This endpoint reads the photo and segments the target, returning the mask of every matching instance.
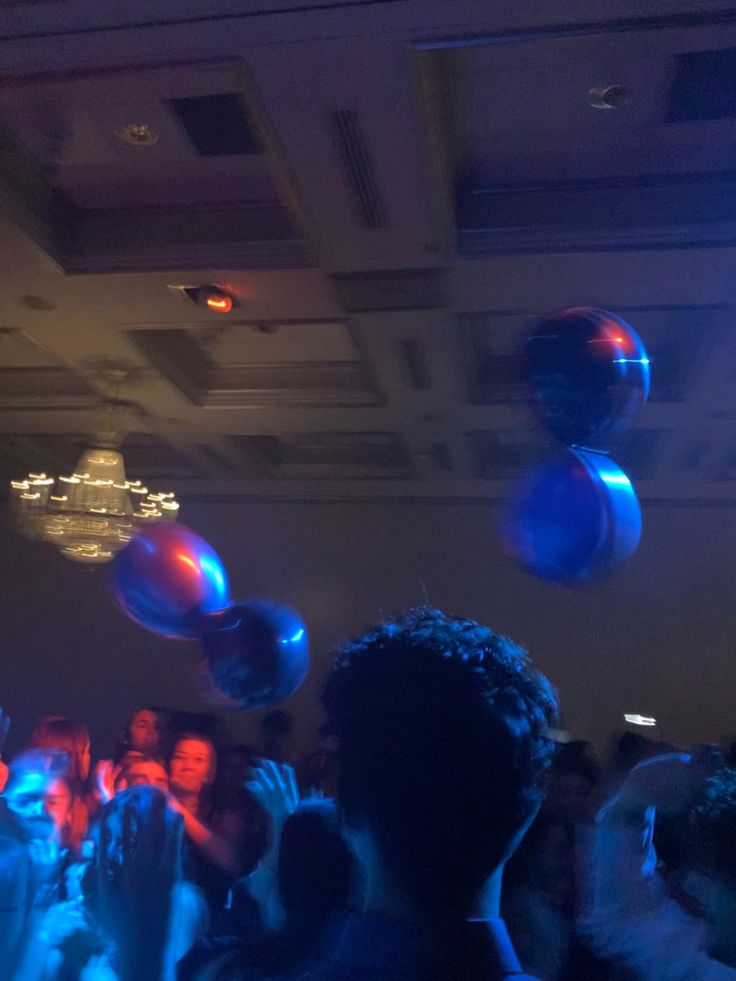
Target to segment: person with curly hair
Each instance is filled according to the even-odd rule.
[[[531,667],[525,649],[471,620],[454,618],[434,609],[422,608],[381,624],[340,648],[323,696],[328,723],[339,744],[338,802],[342,810],[345,836],[362,869],[364,880],[364,912],[345,915],[332,929],[320,957],[309,975],[310,979],[406,979],[462,978],[466,981],[525,977],[499,915],[502,870],[538,811],[554,749],[549,734],[557,719],[557,697],[546,678]]]

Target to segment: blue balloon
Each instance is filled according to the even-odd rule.
[[[542,579],[567,585],[581,584],[606,575],[634,554],[640,541],[642,522],[639,501],[628,477],[612,459],[600,453],[571,448],[559,460],[539,466],[520,484],[503,514],[501,521],[501,540],[506,553],[530,573]]]
[[[213,619],[203,636],[203,650],[210,679],[215,688],[231,705],[245,709],[257,709],[280,702],[295,692],[303,682],[309,669],[308,636],[307,629],[301,617],[291,608],[265,600],[236,601],[219,616]]]
[[[189,529],[175,522],[159,521],[144,527],[116,557],[114,567],[115,594],[118,604],[131,619],[154,633],[173,639],[191,639],[200,636],[208,617],[223,610],[229,602],[228,577],[219,556],[209,544]]]
[[[650,361],[641,339],[625,321],[607,311],[584,307],[565,310],[543,322],[527,343],[526,364],[533,403],[538,417],[555,438],[567,445],[579,445],[589,448],[602,449],[630,425],[634,417],[647,401],[650,384]]]

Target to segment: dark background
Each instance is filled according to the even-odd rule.
[[[303,690],[283,705],[296,715],[296,748],[309,745],[321,720],[316,699],[333,642],[394,610],[422,602],[425,587],[431,603],[453,613],[475,617],[527,644],[536,662],[559,686],[567,729],[602,746],[628,711],[657,717],[660,725],[649,733],[684,741],[717,739],[736,732],[736,613],[733,600],[736,530],[731,509],[644,506],[644,533],[639,553],[608,582],[572,591],[537,582],[512,566],[499,549],[491,507],[405,504],[185,504],[186,521],[218,549],[229,571],[233,596],[266,595],[295,605],[305,617],[311,632],[313,667]],[[197,645],[159,639],[125,619],[110,595],[110,569],[89,571],[59,557],[53,548],[19,539],[4,516],[0,532],[4,560],[1,567],[0,704],[14,718],[9,749],[17,748],[38,715],[57,712],[86,719],[92,728],[94,756],[109,752],[116,731],[131,710],[150,703],[200,711],[205,706],[196,682]],[[234,735],[255,737],[258,714],[225,713]]]

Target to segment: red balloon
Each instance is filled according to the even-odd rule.
[[[192,639],[201,634],[209,616],[222,611],[229,602],[228,578],[220,558],[209,544],[189,529],[177,523],[163,521],[153,523],[142,529],[116,557],[114,570],[116,599],[123,610],[131,619],[155,633],[174,639]]]

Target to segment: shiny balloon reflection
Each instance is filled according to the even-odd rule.
[[[542,579],[567,585],[576,585],[604,576],[632,556],[638,547],[642,526],[641,511],[636,494],[627,475],[605,454],[571,448],[556,461],[539,466],[518,486],[501,519],[501,538],[505,552],[530,573]]]
[[[223,610],[229,601],[229,589],[227,575],[218,555],[208,543],[186,527],[169,522],[156,522],[142,529],[116,557],[114,568],[115,595],[118,603],[126,614],[137,623],[153,632],[172,639],[193,639],[201,634],[208,617]]]
[[[580,445],[590,448],[602,448],[627,428],[648,399],[650,384],[650,360],[641,339],[625,321],[610,312],[587,307],[565,310],[543,322],[526,344],[526,366],[534,408],[542,424],[559,440],[567,445]]]
[[[288,607],[264,600],[235,601],[223,614],[211,620],[203,638],[203,650],[211,683],[230,705],[245,709],[256,709],[277,703],[295,692],[304,680],[309,669],[308,633],[305,625],[298,613]]]

